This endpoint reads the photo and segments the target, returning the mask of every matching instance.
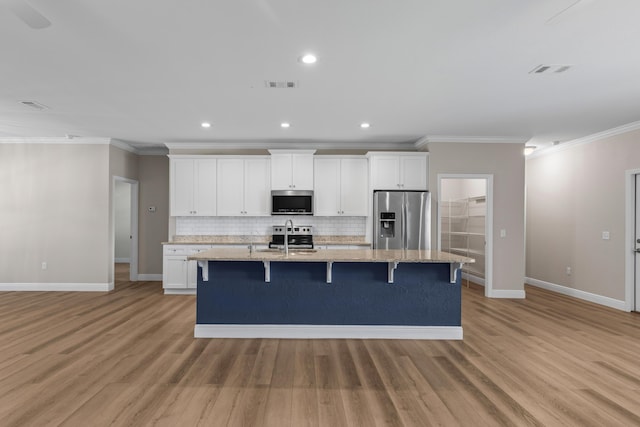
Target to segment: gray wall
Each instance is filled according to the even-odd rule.
[[[31,144],[0,144],[0,179],[2,183],[0,199],[0,283],[108,283],[109,211],[109,145]],[[45,271],[41,269],[41,262],[47,262],[48,267]]]
[[[140,187],[139,210],[139,265],[138,269],[140,274],[162,274],[162,242],[168,241],[169,217],[169,160],[167,156],[139,156],[138,166]],[[147,211],[150,206],[156,206],[156,213]]]
[[[525,163],[522,144],[514,144],[498,143],[494,144],[466,143],[429,143],[429,180],[432,193],[433,213],[437,212],[437,174],[459,173],[464,174],[493,174],[494,180],[493,195],[494,199],[493,244],[493,290],[523,291],[524,287],[525,255],[524,195]],[[437,214],[432,216],[432,230],[437,230]],[[501,229],[507,230],[507,237],[501,238],[499,234]],[[433,248],[435,246],[437,237],[434,232]]]
[[[640,131],[634,131],[585,144],[578,145],[528,159],[526,167],[527,187],[527,222],[526,275],[531,278],[623,301],[625,297],[624,271],[625,261],[624,229],[625,225],[625,170],[640,168]],[[610,231],[610,240],[602,240],[602,231]],[[566,267],[572,267],[572,274],[567,276]]]
[[[86,143],[76,140],[71,143],[63,138],[59,143],[50,140],[46,143],[0,143],[0,225],[0,284],[41,284],[40,288],[46,288],[46,284],[108,284],[113,282],[114,238],[114,202],[112,198],[113,175],[140,181],[139,244],[139,274],[162,274],[162,248],[160,243],[167,240],[168,204],[168,159],[164,156],[140,156],[108,144],[108,139]],[[159,206],[154,217],[143,212],[147,204]],[[41,262],[47,262],[47,269],[42,271]]]

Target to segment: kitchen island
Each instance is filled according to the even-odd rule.
[[[197,306],[195,336],[201,338],[363,338],[462,339],[461,315],[460,268],[465,263],[473,263],[474,259],[436,251],[351,249],[310,251],[292,250],[288,254],[278,251],[252,251],[244,249],[213,249],[188,257],[198,262]]]

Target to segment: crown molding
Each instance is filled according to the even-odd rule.
[[[535,151],[526,157],[529,159],[551,154],[566,150],[577,146],[591,143],[630,132],[640,130],[640,121],[636,121],[600,132],[565,142],[561,144],[547,148]]]
[[[336,150],[345,149],[373,150],[404,149],[415,150],[414,142],[386,142],[364,141],[227,141],[225,142],[168,142],[164,145],[170,150],[227,149],[252,149],[275,150],[279,149],[288,150],[323,150],[332,149]]]
[[[165,155],[169,153],[166,147],[162,147],[154,146],[148,148],[144,147],[139,147],[133,146],[129,143],[125,141],[112,139],[111,141],[111,145],[122,149],[137,155]]]
[[[429,143],[439,142],[450,143],[500,143],[519,144],[523,144],[529,141],[530,137],[521,137],[487,136],[456,136],[435,135],[431,136],[426,136],[418,140],[416,144],[425,145]]]
[[[106,145],[110,144],[112,140],[110,138],[90,137],[9,137],[5,138],[0,138],[0,144],[72,144],[77,145],[81,144],[90,145]]]

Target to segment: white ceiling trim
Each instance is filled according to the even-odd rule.
[[[548,148],[535,151],[526,157],[529,159],[555,153],[581,145],[591,143],[633,131],[640,130],[640,121],[630,123],[620,126],[596,133],[580,138],[565,142],[555,146],[552,146]]]
[[[433,136],[428,136],[420,140],[416,144],[419,142],[426,143],[435,142],[458,143],[511,143],[520,144],[528,142],[531,138],[527,137],[510,137],[496,136],[492,137],[476,136],[446,136],[437,135]]]
[[[112,140],[110,138],[86,137],[70,137],[72,138],[64,137],[7,137],[5,138],[0,138],[0,144],[72,144],[76,145],[80,144],[93,145],[103,145],[110,144]]]
[[[316,150],[337,149],[388,150],[415,150],[415,142],[409,142],[394,143],[384,142],[360,141],[334,141],[300,142],[278,141],[232,141],[228,142],[215,142],[171,143],[164,143],[169,150],[182,150],[187,149],[191,150],[204,149],[262,149],[266,150],[273,149],[286,149],[307,150],[312,149]]]

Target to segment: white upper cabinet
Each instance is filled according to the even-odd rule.
[[[373,190],[428,190],[428,153],[384,153],[370,152],[368,155],[370,159],[370,172],[371,186]]]
[[[171,216],[216,216],[216,170],[217,164],[216,159],[172,158],[170,162],[170,182]]]
[[[330,156],[316,156],[314,163],[314,216],[367,216],[368,196],[368,162],[366,158],[342,158]]]
[[[281,150],[269,150],[271,154],[271,189],[276,190],[313,190],[314,180],[313,168],[314,166],[314,159],[313,154],[316,150],[297,150],[293,151]]]
[[[218,216],[270,216],[270,164],[268,158],[259,156],[254,157],[232,158],[219,158],[217,172]]]

